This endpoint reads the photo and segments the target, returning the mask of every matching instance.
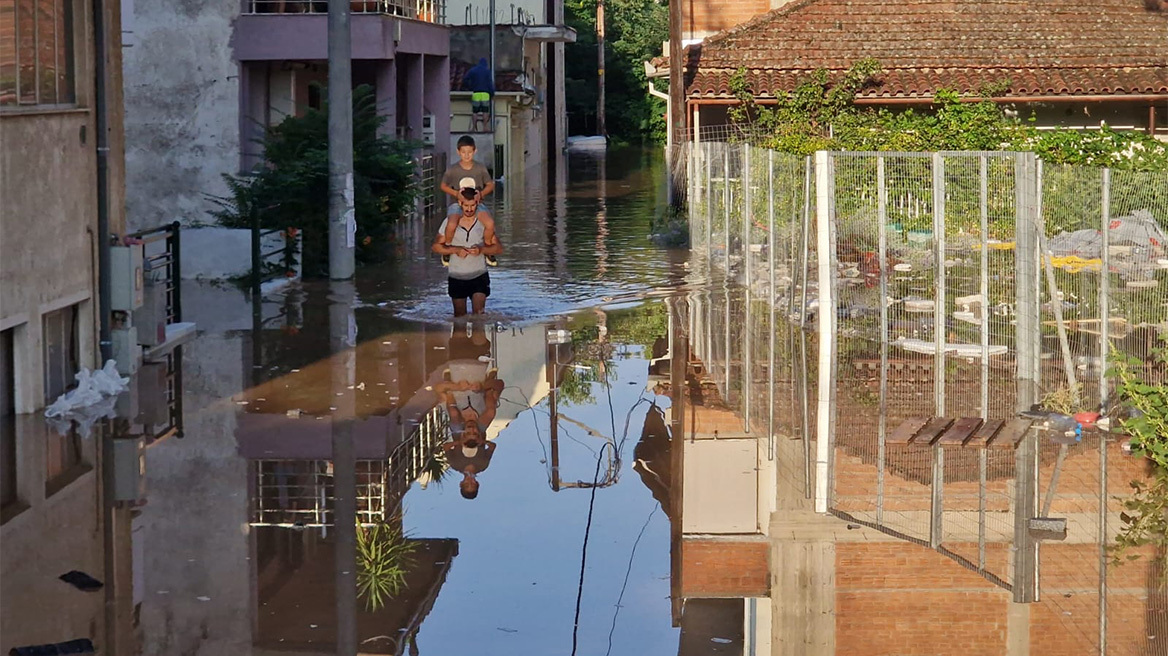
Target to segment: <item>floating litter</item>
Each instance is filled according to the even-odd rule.
[[[206,596],[197,596],[196,599],[203,602],[207,602],[211,600],[211,598]]]
[[[733,641],[729,639],[717,637],[712,637],[709,641],[719,644],[731,644]]]

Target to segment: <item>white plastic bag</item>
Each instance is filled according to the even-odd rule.
[[[117,373],[115,360],[110,359],[102,369],[92,373],[85,367],[75,375],[77,386],[57,398],[45,411],[45,416],[50,419],[55,418],[68,419],[70,414],[78,414],[79,410],[99,404],[107,397],[113,397],[128,389],[129,378],[122,377]]]

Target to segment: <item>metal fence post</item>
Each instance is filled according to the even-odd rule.
[[[812,498],[811,452],[810,447],[811,434],[810,421],[810,403],[808,390],[807,341],[807,309],[808,305],[810,233],[811,219],[811,192],[815,167],[812,156],[806,156],[804,160],[804,205],[801,220],[801,254],[800,259],[801,293],[799,317],[800,357],[800,387],[801,401],[800,405],[803,437],[804,477],[804,491],[806,500]]]
[[[934,380],[935,414],[940,417],[946,415],[945,386],[946,301],[945,295],[946,277],[946,243],[945,234],[946,228],[945,205],[945,163],[941,153],[934,153],[932,171],[933,183],[932,187],[933,221],[935,256],[935,290],[933,327],[935,344],[934,365]]]
[[[713,207],[712,166],[713,152],[714,142],[706,142],[705,175],[705,182],[706,190],[703,198],[705,205],[705,242],[707,261],[709,259],[712,235]]]
[[[1101,254],[1101,265],[1099,295],[1100,329],[1099,397],[1101,413],[1109,401],[1109,385],[1107,376],[1109,349],[1110,295],[1110,233],[1111,213],[1110,208],[1111,186],[1111,168],[1105,168],[1102,173]]]
[[[1099,623],[1099,654],[1103,656],[1107,655],[1107,615],[1108,605],[1107,594],[1108,590],[1107,579],[1107,573],[1109,564],[1107,522],[1108,516],[1107,501],[1108,471],[1107,434],[1100,434],[1100,461],[1099,470],[1100,486],[1098,519],[1099,523],[1099,536],[1098,540],[1099,550],[1099,582],[1098,601]],[[1107,223],[1103,230],[1107,231]]]
[[[878,252],[880,306],[880,353],[879,410],[877,464],[877,500],[876,519],[877,525],[883,525],[887,419],[888,405],[889,337],[888,325],[889,321],[888,301],[887,213],[886,161],[884,155],[877,155],[877,219],[879,231]]]
[[[1038,366],[1040,354],[1040,324],[1038,290],[1040,284],[1037,230],[1041,228],[1041,217],[1038,210],[1038,197],[1041,192],[1038,176],[1036,156],[1032,153],[1018,153],[1015,160],[1016,246],[1015,250],[1016,310],[1016,363],[1018,384],[1017,411],[1028,410],[1037,400],[1040,375]]]
[[[743,372],[744,414],[745,432],[750,434],[752,423],[753,346],[752,283],[753,279],[752,270],[751,226],[753,219],[752,209],[751,160],[751,148],[749,144],[743,144],[741,152],[742,164],[741,169],[743,209],[741,213],[743,225],[742,237],[745,284],[744,296],[745,318],[745,350],[742,367]]]
[[[775,414],[774,410],[775,396],[776,338],[776,273],[774,183],[774,150],[767,150],[768,186],[768,241],[767,258],[769,265],[769,283],[768,306],[769,311],[768,386],[767,397],[768,419],[768,460],[775,460]]]
[[[982,419],[989,419],[989,287],[988,181],[988,158],[983,154],[979,159],[979,189],[980,237],[981,245],[979,283],[979,292],[981,299],[980,341],[982,350],[980,391]],[[982,544],[980,555],[984,558],[984,544]],[[982,522],[982,532],[984,535],[984,508]],[[984,464],[983,466],[983,488],[984,486]],[[984,463],[984,451],[981,457]],[[984,497],[984,488],[981,493]]]
[[[723,145],[723,168],[724,172],[723,179],[723,200],[724,238],[725,242],[724,255],[725,274],[729,277],[730,265],[731,236],[730,234],[730,214],[731,210],[730,203],[731,196],[730,185],[730,146],[728,143]]]
[[[939,548],[943,542],[944,482],[944,448],[938,444],[931,448],[932,454],[932,464],[930,518],[929,538],[931,547],[935,549]]]
[[[832,403],[834,380],[832,375],[836,344],[835,328],[836,308],[835,303],[832,231],[834,186],[830,152],[820,151],[815,154],[817,253],[819,305],[818,314],[818,388],[815,511],[824,514],[828,511],[830,483],[829,469],[833,407]]]

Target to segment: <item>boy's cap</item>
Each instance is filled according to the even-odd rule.
[[[476,180],[472,177],[467,176],[462,178],[459,182],[459,186],[460,190],[471,189],[477,190],[477,185]]]

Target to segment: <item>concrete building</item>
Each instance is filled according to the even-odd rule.
[[[450,28],[451,142],[469,133],[478,143],[479,159],[512,189],[526,189],[531,185],[547,184],[545,173],[553,176],[566,145],[567,127],[563,65],[564,44],[576,41],[575,31],[564,25],[562,1],[527,0],[495,9],[495,95],[493,99],[494,128],[485,132],[472,132],[471,91],[462,87],[464,74],[481,59],[491,57],[491,18],[487,3],[476,0],[457,0],[449,6]]]
[[[0,7],[0,546],[0,653],[21,646],[89,639],[104,653],[117,653],[118,642],[107,627],[106,595],[80,591],[56,578],[73,569],[104,579],[110,553],[103,548],[103,533],[110,528],[101,514],[100,441],[75,431],[60,435],[35,414],[72,385],[78,369],[98,366],[98,125],[96,112],[100,101],[95,72],[94,0]],[[110,72],[104,85],[108,147],[108,183],[101,192],[108,203],[110,230],[119,233],[123,224],[123,190],[120,49],[110,47],[103,54]],[[117,34],[118,6],[98,3],[108,33]]]
[[[321,85],[327,81],[327,18],[324,3],[277,0],[198,0],[178,11],[172,5],[123,2],[126,88],[128,221],[138,229],[178,220],[184,224],[210,221],[211,196],[226,194],[223,176],[249,169],[261,160],[256,142],[266,128],[310,108],[321,108],[325,94]],[[440,168],[449,147],[449,40],[442,0],[364,1],[351,2],[352,84],[374,86],[380,110],[397,136],[426,144],[418,157],[435,156],[432,169]]]

